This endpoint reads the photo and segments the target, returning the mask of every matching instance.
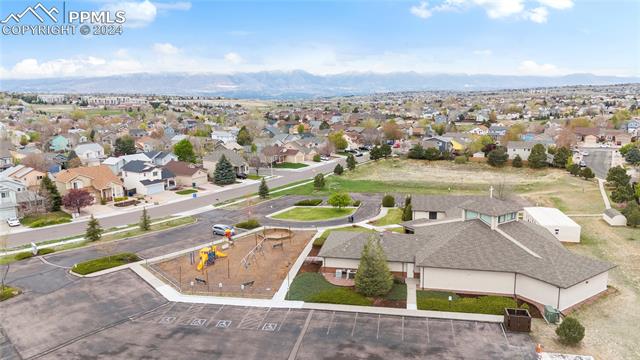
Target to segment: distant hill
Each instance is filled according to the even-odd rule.
[[[377,73],[346,73],[334,75],[316,75],[301,71],[268,71],[263,72],[226,74],[195,74],[177,73],[155,74],[145,73],[100,77],[32,79],[28,80],[0,80],[0,90],[5,91],[49,93],[121,93],[220,96],[242,98],[274,99],[287,98],[305,98],[331,96],[357,95],[399,91],[450,90],[458,91],[471,90],[486,90],[583,85],[607,85],[640,82],[640,78],[635,77],[598,76],[590,74],[575,74],[553,77],[531,76],[476,75],[454,74],[426,74],[411,72],[403,72],[383,74]]]

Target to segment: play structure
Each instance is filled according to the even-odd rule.
[[[216,259],[223,258],[228,255],[217,250],[217,246],[210,246],[212,247],[207,247],[200,249],[199,253],[200,257],[200,260],[197,265],[197,269],[198,271],[202,270],[205,266],[209,266],[215,263]]]

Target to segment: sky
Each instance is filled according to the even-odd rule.
[[[124,10],[126,19],[121,35],[61,36],[0,35],[0,79],[94,76],[147,72],[229,73],[279,70],[283,71],[302,70],[321,75],[349,72],[377,72],[414,71],[424,73],[449,73],[556,76],[574,73],[591,73],[599,75],[640,76],[640,1],[548,0],[493,0],[367,1],[363,0],[319,1],[206,1],[95,0],[91,1],[66,1],[64,9],[106,11]],[[12,13],[20,12],[37,1],[0,0],[0,20]],[[62,1],[42,1],[45,6],[63,7]]]

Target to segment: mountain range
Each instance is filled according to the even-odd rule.
[[[0,90],[14,92],[59,93],[116,93],[203,96],[218,96],[234,98],[275,99],[289,99],[371,94],[388,92],[441,90],[458,91],[510,89],[586,85],[608,85],[640,82],[640,77],[630,77],[600,76],[591,74],[573,74],[561,76],[474,75],[460,74],[428,74],[412,72],[382,73],[346,73],[331,75],[316,75],[303,71],[265,71],[252,73],[210,74],[167,73],[159,74],[143,73],[97,77],[81,77],[30,79],[9,79],[0,81]]]

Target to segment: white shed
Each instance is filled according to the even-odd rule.
[[[580,242],[581,226],[559,210],[555,208],[541,207],[524,207],[524,220],[533,223],[537,224],[545,228],[560,241],[567,242]]]
[[[617,210],[612,208],[610,208],[605,210],[602,216],[603,220],[609,224],[611,226],[626,226],[627,222],[627,221],[626,217]]]

